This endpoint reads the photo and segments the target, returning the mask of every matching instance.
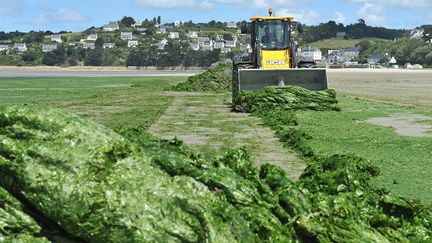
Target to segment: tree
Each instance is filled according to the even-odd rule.
[[[161,16],[158,16],[157,19],[157,23],[160,24],[161,24]]]
[[[31,51],[27,51],[22,54],[21,58],[23,61],[28,63],[36,61],[37,57],[37,54]]]
[[[58,65],[62,65],[66,61],[65,50],[63,46],[58,46],[57,49],[52,52],[45,53],[44,58],[43,56],[42,62],[44,65],[53,66]]]
[[[95,44],[96,47],[102,47],[104,43],[103,39],[100,37],[96,39]]]
[[[121,19],[120,23],[122,26],[127,27],[131,27],[135,22],[135,20],[131,17],[125,16]]]
[[[42,42],[44,38],[45,32],[40,31],[38,32],[31,31],[23,37],[24,41],[25,42],[29,43],[38,42]]]
[[[132,66],[141,67],[145,65],[145,62],[144,57],[145,53],[141,50],[137,51],[134,51],[130,53],[126,61],[126,66]]]
[[[143,21],[142,26],[146,28],[152,27],[155,25],[151,23],[151,20],[150,22],[147,18]]]
[[[109,49],[103,51],[102,64],[104,66],[112,66],[114,62],[114,56],[111,51],[111,50],[107,50]]]
[[[102,65],[103,57],[103,50],[100,48],[95,48],[95,49],[87,51],[86,56],[84,61],[84,65],[87,66],[100,66]]]
[[[55,66],[58,62],[57,57],[54,53],[50,52],[49,52],[45,54],[42,60],[42,62],[44,65],[51,66]]]

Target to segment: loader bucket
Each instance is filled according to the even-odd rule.
[[[326,70],[324,69],[240,69],[238,72],[238,83],[236,92],[243,90],[256,90],[261,89],[267,86],[282,86],[293,85],[302,87],[310,90],[317,91],[328,89]]]

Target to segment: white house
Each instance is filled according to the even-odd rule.
[[[199,44],[197,43],[191,43],[190,46],[191,50],[198,51],[200,48]]]
[[[220,41],[224,41],[224,39],[223,35],[216,35],[215,40],[219,42]]]
[[[225,47],[234,48],[236,47],[237,42],[234,40],[230,41],[225,41]]]
[[[51,52],[57,49],[57,45],[53,45],[43,44],[42,47],[42,52],[46,53],[47,52]]]
[[[110,21],[108,24],[104,25],[103,30],[106,31],[111,31],[109,32],[117,30],[120,28],[118,22],[119,21]]]
[[[90,34],[87,38],[88,41],[96,41],[98,38],[98,34],[97,33],[94,33]]]
[[[135,23],[130,26],[132,27],[136,27],[134,28],[139,27],[142,25],[142,21],[139,20],[135,20]]]
[[[157,48],[160,50],[164,50],[165,46],[168,44],[168,40],[165,38],[163,39],[159,42],[156,44]]]
[[[391,57],[390,62],[389,60],[389,64],[396,65],[397,63],[397,61],[395,57]]]
[[[187,35],[187,37],[193,39],[197,39],[198,37],[198,33],[195,31],[189,31]]]
[[[336,38],[339,39],[344,39],[346,36],[346,32],[337,32],[336,34]]]
[[[213,49],[213,41],[211,40],[209,41],[205,41],[202,45],[202,50],[207,51],[212,51]]]
[[[26,44],[27,43],[15,43],[14,46],[13,50],[14,49],[16,49],[20,52],[24,52],[28,50]]]
[[[115,47],[115,43],[104,43],[103,45],[103,49],[111,49]]]
[[[180,27],[183,23],[184,22],[178,20],[174,22],[174,26],[176,27]]]
[[[215,42],[214,45],[214,49],[221,49],[225,48],[225,43],[223,42]]]
[[[299,54],[297,54],[300,61],[315,61],[313,62],[321,61],[322,59],[322,52],[318,48],[310,47],[310,46],[306,48],[299,48],[298,53]]]
[[[137,28],[137,31],[139,31],[141,35],[145,35],[148,29],[146,28]]]
[[[350,47],[342,50],[342,55],[346,60],[350,62],[358,59],[361,49],[358,47]]]
[[[60,35],[56,34],[58,35],[52,35],[51,40],[52,42],[61,43],[63,42]]]
[[[179,37],[179,32],[170,32],[169,34],[169,38],[174,39],[178,39]]]
[[[156,33],[160,34],[164,34],[167,33],[167,29],[165,27],[161,27],[156,29]]]
[[[133,33],[131,32],[121,32],[121,34],[120,38],[123,40],[132,40],[133,38]]]
[[[221,53],[225,54],[228,53],[229,53],[233,50],[231,48],[227,47],[221,49]]]
[[[203,43],[207,41],[210,41],[210,38],[208,37],[198,37],[198,43]]]
[[[227,24],[227,28],[237,28],[237,23],[233,22],[228,22]]]
[[[166,45],[166,44],[159,42],[160,43],[156,44],[158,50],[164,50]]]
[[[359,47],[349,47],[351,48],[347,48],[340,50],[329,50],[328,53],[328,62],[334,64],[341,64],[354,62],[359,59],[360,49]]]
[[[389,58],[388,54],[380,52],[378,53],[376,53],[371,56],[367,58],[368,64],[373,65],[383,64],[388,63],[389,59]]]
[[[95,49],[95,43],[84,43],[83,48],[86,49]]]
[[[128,47],[131,48],[137,47],[139,43],[138,40],[129,40],[128,43]]]
[[[7,45],[0,45],[0,51],[9,51],[9,46]]]
[[[410,34],[410,38],[415,39],[421,39],[424,35],[424,29],[415,29],[411,31]]]

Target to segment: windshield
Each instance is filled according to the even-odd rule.
[[[268,20],[266,21],[258,21],[256,26],[258,27],[256,31],[257,35],[257,41],[263,49],[287,49],[289,46],[289,22],[280,20]]]

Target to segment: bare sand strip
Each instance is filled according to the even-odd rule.
[[[422,122],[428,121],[432,122],[432,117],[422,115],[414,114],[394,114],[389,117],[381,117],[368,119],[366,122],[374,125],[385,126],[394,128],[396,133],[402,136],[419,137],[432,137],[432,125],[422,124]]]
[[[168,92],[164,95],[174,96],[174,100],[172,104],[160,118],[149,130],[155,136],[167,139],[171,139],[176,137],[192,147],[198,149],[209,149],[216,152],[220,152],[224,149],[229,148],[239,148],[244,146],[250,150],[253,159],[257,166],[261,165],[268,162],[279,166],[284,169],[289,177],[295,180],[301,175],[306,165],[297,157],[296,153],[282,144],[275,136],[273,131],[268,128],[262,126],[259,118],[244,114],[231,112],[229,106],[223,104],[223,97],[216,95],[212,96],[207,94],[197,95],[197,93],[176,93]]]

